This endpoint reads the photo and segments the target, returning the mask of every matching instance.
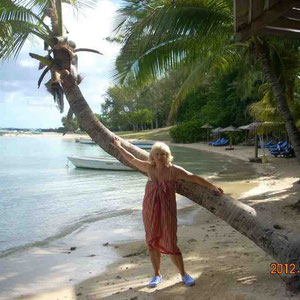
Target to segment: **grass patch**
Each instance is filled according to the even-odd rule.
[[[155,129],[145,130],[136,132],[132,131],[127,131],[113,132],[117,135],[123,138],[128,139],[146,140],[161,141],[171,141],[169,131],[172,126],[170,127],[161,128]]]

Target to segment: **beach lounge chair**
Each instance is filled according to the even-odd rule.
[[[286,150],[282,151],[281,155],[286,158],[295,157],[295,153],[293,147],[290,145],[289,145],[284,149]]]
[[[278,142],[277,144],[271,145],[268,147],[269,151],[273,150],[277,150],[275,149],[279,150],[281,146],[284,142],[282,141]]]
[[[212,146],[224,146],[228,144],[229,140],[224,138],[223,137],[219,143],[213,143]]]
[[[271,140],[267,143],[265,143],[264,147],[266,148],[273,147],[271,146],[275,145],[273,140]]]
[[[215,143],[219,143],[221,140],[222,139],[218,139],[214,142],[209,142],[208,145],[210,145],[210,146]]]
[[[223,144],[224,138],[222,138],[217,141],[213,143],[212,142],[212,146],[217,146],[221,144],[222,142]]]
[[[276,146],[276,148],[274,147],[270,147],[269,150],[270,154],[276,157],[278,156],[287,157],[292,157],[293,155],[293,150],[291,146],[292,145],[289,145],[287,141],[283,142],[279,142]]]
[[[268,148],[276,145],[274,144],[273,140],[271,140],[267,143],[264,143],[264,148]],[[260,142],[258,145],[258,148],[261,148]]]
[[[281,145],[284,143],[281,141],[279,142],[275,145],[271,146],[268,148],[270,153],[271,154],[275,156],[276,154],[276,158],[279,154],[280,156],[281,148],[282,150]]]

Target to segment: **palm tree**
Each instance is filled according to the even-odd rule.
[[[13,34],[9,36],[2,34],[1,39],[6,46],[1,52],[1,57],[8,57],[19,50],[18,46],[22,45],[23,39],[33,34],[43,39],[49,47],[50,56],[45,59],[39,56],[31,55],[46,64],[53,74],[52,81],[60,84],[73,112],[79,121],[81,126],[99,146],[128,166],[128,164],[111,144],[115,135],[102,125],[97,119],[84,98],[78,86],[78,78],[71,69],[72,61],[74,54],[74,47],[71,47],[65,35],[60,36],[62,25],[61,5],[62,1],[58,0],[36,0],[32,6],[22,6],[11,0],[5,0],[0,3],[0,24],[5,24]],[[300,263],[300,246],[297,240],[288,239],[270,224],[252,208],[226,196],[216,197],[205,188],[192,183],[180,182],[178,186],[177,192],[204,207],[224,220],[234,228],[249,238],[276,260],[280,262],[289,262]],[[148,153],[121,139],[122,146],[139,158],[144,160],[148,159]],[[51,28],[46,28],[42,21],[47,14],[51,20]],[[37,9],[38,13],[34,14],[32,9]],[[74,0],[66,2],[73,3],[79,2]],[[35,15],[31,19],[30,15]]]
[[[296,43],[287,41],[279,43],[278,41],[270,41],[269,43],[270,55],[276,75],[281,86],[284,89],[287,103],[294,120],[300,120],[300,104],[297,98],[300,97],[294,92],[295,86],[295,82],[298,78],[298,72],[300,64],[300,57],[298,53],[298,49],[293,49]],[[261,125],[259,130],[261,133],[266,132],[270,132],[273,130],[285,132],[284,120],[277,104],[276,98],[274,95],[272,87],[269,82],[262,84],[259,89],[262,91],[263,97],[260,101],[252,104],[249,108],[250,113],[256,121],[263,122],[268,122]],[[297,124],[295,124],[298,129],[300,128]]]
[[[277,75],[273,68],[271,59],[270,58],[270,48],[266,40],[256,38],[256,47],[262,62],[265,76],[272,88],[272,92],[277,102],[277,105],[280,112],[284,121],[287,132],[294,149],[297,159],[297,160],[300,165],[300,132],[296,126],[294,119],[287,101],[287,95],[290,91],[287,90],[285,94],[284,89],[280,83],[280,76],[275,76]],[[297,55],[296,66],[299,61],[299,52]]]
[[[200,1],[190,0],[169,1],[162,2],[148,1],[148,5],[143,5],[143,1],[138,1],[140,5],[139,14],[133,19],[131,10],[126,7],[120,11],[122,18],[132,20],[126,22],[122,20],[118,29],[123,38],[124,44],[121,54],[117,62],[117,70],[116,79],[125,82],[128,76],[133,76],[140,82],[165,74],[169,69],[183,67],[187,69],[190,74],[186,80],[174,102],[171,116],[175,115],[180,103],[188,92],[199,85],[208,74],[228,66],[237,65],[243,58],[245,61],[245,52],[241,52],[238,48],[243,47],[253,52],[255,50],[263,69],[265,78],[271,86],[280,112],[284,120],[287,132],[294,147],[298,162],[300,165],[300,133],[296,126],[285,97],[290,92],[280,83],[282,73],[276,73],[275,67],[270,55],[274,41],[270,44],[268,40],[257,37],[253,37],[251,41],[243,44],[234,42],[233,29],[233,4],[231,0],[220,0],[216,1],[204,0]],[[295,66],[298,66],[299,59],[298,42],[283,42],[290,46],[293,51],[293,57],[297,57]],[[293,83],[293,79],[299,71],[290,74],[290,87]],[[136,7],[136,1],[128,0],[129,8],[132,1]],[[277,40],[277,44],[283,43]],[[140,12],[143,8],[144,14]]]

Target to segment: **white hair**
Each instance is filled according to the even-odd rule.
[[[155,165],[155,161],[153,156],[155,152],[163,152],[166,154],[167,158],[167,163],[169,164],[173,161],[173,157],[171,154],[171,152],[169,146],[164,143],[160,142],[156,142],[152,147],[149,156],[149,162],[153,165]]]

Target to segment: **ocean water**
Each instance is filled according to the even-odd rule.
[[[102,245],[108,242],[115,243],[144,239],[144,231],[141,210],[145,186],[147,178],[138,172],[77,169],[69,162],[67,167],[67,156],[76,155],[102,157],[109,156],[99,146],[76,143],[74,139],[63,139],[59,137],[30,136],[16,137],[0,136],[0,299],[8,299],[28,293],[38,292],[72,283],[73,284],[105,270],[106,266],[119,256],[111,248]],[[254,170],[249,164],[214,154],[181,147],[171,147],[174,162],[192,172],[215,181],[237,181],[255,176]],[[178,195],[177,206],[179,210],[192,204],[190,200]],[[177,218],[180,225],[190,220],[186,216]],[[70,251],[71,246],[77,246],[76,251]]]
[[[109,155],[97,146],[77,143],[72,139],[67,139],[44,137],[0,137],[0,258],[33,247],[46,245],[75,231],[88,224],[122,215],[125,221],[133,210],[141,208],[146,177],[136,172],[77,169],[69,162],[67,167],[67,155],[99,156],[104,157]],[[180,165],[188,170],[197,174],[218,180],[232,180],[254,176],[253,169],[247,165],[240,169],[240,161],[225,160],[216,155],[178,147],[171,147],[172,154],[175,158],[174,163]]]

